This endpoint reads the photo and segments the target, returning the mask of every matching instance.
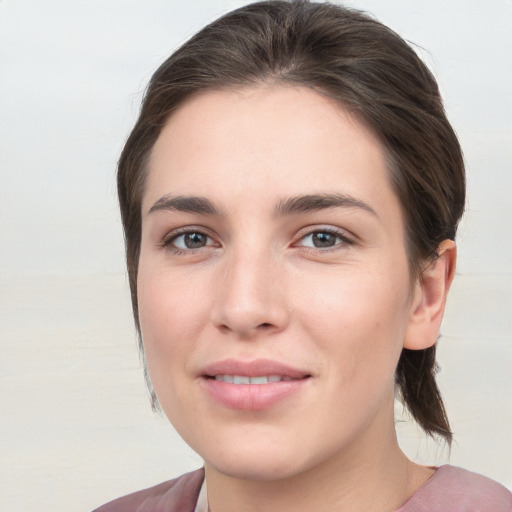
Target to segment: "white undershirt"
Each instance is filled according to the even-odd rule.
[[[194,510],[194,512],[209,512],[206,484],[206,477],[203,481],[198,498],[196,506]]]

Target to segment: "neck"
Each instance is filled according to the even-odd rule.
[[[245,480],[223,474],[215,469],[211,464],[205,463],[206,479],[210,512],[254,512],[264,510],[270,512],[297,512],[314,510],[318,512],[336,511],[351,512],[376,512],[393,511],[399,508],[433,473],[432,469],[419,466],[409,461],[398,446],[393,422],[391,427],[384,437],[381,430],[375,435],[370,431],[350,447],[333,455],[330,459],[303,472],[284,479],[265,481]]]

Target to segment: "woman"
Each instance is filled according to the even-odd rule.
[[[158,69],[151,81],[138,119],[119,161],[118,182],[135,319],[142,340],[148,378],[155,406],[160,406],[185,441],[204,458],[204,469],[112,502],[97,510],[116,511],[365,510],[371,511],[512,510],[510,491],[486,478],[451,466],[425,467],[408,460],[397,445],[392,407],[396,390],[424,431],[451,443],[450,425],[435,380],[435,345],[456,261],[455,233],[464,206],[464,166],[458,141],[446,118],[437,85],[429,71],[402,39],[378,22],[358,12],[326,4],[281,1],[252,4],[224,16],[194,36]]]

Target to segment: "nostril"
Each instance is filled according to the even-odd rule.
[[[257,327],[268,328],[266,327],[271,327],[271,324],[269,323],[263,323],[261,324]]]

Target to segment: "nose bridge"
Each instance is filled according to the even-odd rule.
[[[258,248],[253,244],[245,244],[241,247],[233,247],[226,258],[223,276],[219,283],[219,289],[213,313],[213,319],[217,326],[234,333],[243,338],[250,338],[260,331],[281,330],[287,323],[286,307],[284,297],[279,288],[279,258],[267,248]]]

